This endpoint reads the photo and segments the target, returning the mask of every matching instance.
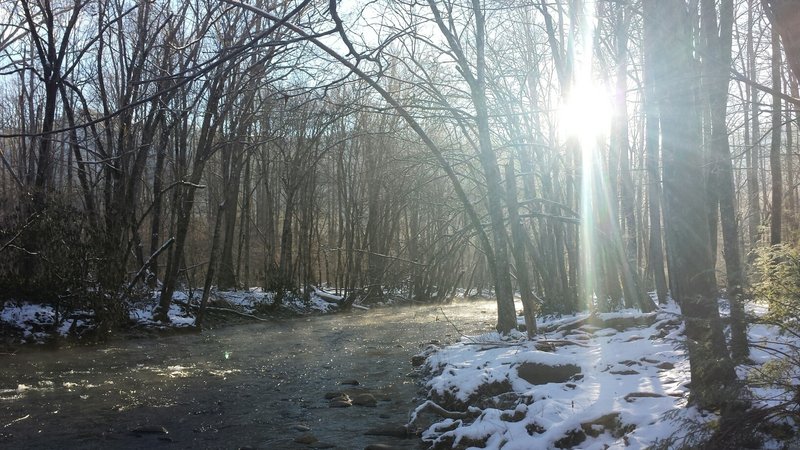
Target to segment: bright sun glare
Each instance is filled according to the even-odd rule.
[[[606,89],[593,82],[579,82],[572,88],[570,93],[559,108],[558,117],[560,134],[563,139],[570,138],[576,138],[583,144],[592,144],[595,139],[608,133],[613,109],[611,99]]]

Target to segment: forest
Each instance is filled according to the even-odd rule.
[[[381,0],[354,2],[307,0],[24,0],[0,3],[0,297],[4,309],[23,301],[55,309],[54,328],[88,316],[98,331],[113,334],[129,325],[133,304],[149,301],[153,321],[166,325],[182,291],[197,289],[198,328],[205,309],[219,292],[260,290],[272,294],[272,309],[284,302],[308,302],[316,294],[361,308],[390,304],[443,304],[455,298],[491,297],[498,311],[491,319],[498,335],[539,339],[543,318],[633,310],[653,315],[674,301],[683,325],[691,378],[690,404],[720,413],[717,438],[739,439],[737,427],[754,420],[736,366],[752,360],[747,329],[768,322],[787,336],[798,336],[800,312],[800,152],[800,5],[794,0]],[[797,388],[798,348],[791,345],[779,377],[788,391]],[[797,397],[766,415],[797,426]]]

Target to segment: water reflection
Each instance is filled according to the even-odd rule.
[[[459,334],[491,330],[495,312],[492,301],[439,306],[392,308],[347,314],[223,328],[198,335],[185,335],[149,340],[117,342],[107,348],[77,348],[51,352],[22,353],[0,359],[5,368],[0,375],[0,448],[102,447],[107,448],[143,448],[169,441],[183,448],[304,448],[293,441],[307,427],[316,438],[343,448],[361,448],[371,443],[387,443],[415,449],[417,442],[363,435],[371,427],[404,424],[418,386],[406,374],[411,371],[410,357],[431,340],[445,342],[459,339]],[[373,394],[377,401],[376,407],[330,408],[325,393],[343,391]],[[357,379],[359,386],[344,386],[339,383],[346,379]],[[157,431],[164,427],[170,434],[143,431]]]

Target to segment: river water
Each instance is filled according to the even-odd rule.
[[[419,390],[416,379],[407,375],[413,371],[409,359],[430,341],[450,342],[458,340],[460,333],[473,334],[492,330],[497,311],[492,301],[463,301],[441,306],[407,306],[224,327],[195,334],[112,342],[105,346],[32,351],[0,356],[0,448],[225,448],[304,449],[332,445],[341,449],[362,449],[371,444],[383,444],[402,449],[420,449],[418,440],[363,434],[369,430],[405,425]],[[371,393],[378,400],[375,407],[330,408],[324,394],[344,390]],[[310,433],[319,441],[311,446],[294,442],[296,437]],[[358,380],[359,386],[341,385],[346,380]]]

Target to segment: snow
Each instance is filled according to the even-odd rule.
[[[30,343],[46,343],[55,336],[64,337],[75,331],[93,327],[91,311],[70,311],[61,315],[56,325],[56,312],[52,305],[31,303],[26,301],[6,301],[0,309],[0,326],[13,330],[18,334],[20,341]],[[153,314],[159,299],[159,291],[152,291],[148,296],[129,302],[128,309],[129,317],[134,326],[153,328],[182,328],[194,326],[196,318],[195,312],[200,303],[202,291],[198,290],[175,292],[168,313],[170,324],[164,324],[154,320]],[[276,294],[259,288],[238,291],[213,291],[208,305],[234,310],[246,314],[257,316],[274,304]],[[319,289],[315,288],[307,301],[300,296],[289,293],[285,294],[277,310],[294,315],[329,313],[337,311],[342,298]]]
[[[540,330],[547,330],[535,341],[509,339],[503,340],[496,333],[462,338],[460,342],[430,353],[423,370],[429,371],[426,387],[429,398],[454,406],[446,409],[459,409],[453,399],[466,406],[488,401],[487,385],[504,382],[510,384],[513,394],[511,403],[507,393],[482,408],[478,417],[463,420],[443,419],[433,414],[427,419],[433,421],[423,432],[423,438],[430,443],[480,443],[488,449],[549,449],[564,445],[563,439],[572,433],[585,434],[585,440],[567,445],[577,449],[645,449],[660,441],[673,439],[678,442],[696,437],[687,423],[700,424],[717,419],[714,415],[687,406],[690,376],[688,358],[681,346],[683,327],[676,304],[670,303],[656,313],[644,314],[633,311],[597,314],[601,321],[626,318],[652,319],[653,324],[618,330],[610,327],[598,329],[586,324],[579,326],[590,314],[584,314],[539,321]],[[517,370],[523,363],[536,363],[552,366],[571,364],[579,366],[581,374],[565,381],[534,385],[522,378]],[[789,337],[778,337],[776,328],[763,325],[754,325],[750,327],[750,341],[791,342]],[[754,349],[753,360],[762,363],[774,358],[774,352]],[[599,424],[609,416],[618,419],[617,425],[610,428]],[[547,342],[557,343],[555,352],[536,350]],[[739,366],[740,376],[745,376],[757,367]],[[764,388],[755,396],[765,398],[776,393]],[[412,422],[418,420],[422,407],[412,415]]]
[[[444,418],[426,413],[421,405],[412,416],[412,422],[423,425],[422,438],[431,443],[449,443],[469,447],[479,443],[489,449],[549,449],[564,446],[585,449],[644,449],[669,440],[691,442],[698,425],[716,420],[717,416],[688,407],[690,368],[683,346],[683,328],[678,307],[672,301],[654,313],[643,314],[632,309],[611,313],[588,313],[536,319],[540,333],[533,342],[517,332],[504,337],[496,333],[463,337],[458,343],[441,348],[433,345],[424,350],[427,397],[454,411],[473,411],[472,417],[460,419]],[[89,324],[91,314],[81,310],[59,320],[53,306],[7,300],[0,311],[0,325],[15,328],[26,342],[45,342],[55,333],[62,336]],[[748,326],[752,363],[736,367],[739,378],[755,380],[764,364],[774,364],[777,354],[797,349],[798,337],[781,333],[777,327],[756,322]],[[243,291],[214,291],[209,305],[257,315],[274,305],[276,294],[258,289]],[[284,295],[279,308],[294,314],[328,313],[336,310],[342,298],[315,288],[307,300],[295,295]],[[170,327],[187,327],[195,324],[194,306],[199,304],[201,291],[177,291],[169,311]],[[528,363],[554,367],[577,366],[580,374],[557,382],[534,384],[520,376],[519,368]],[[130,319],[143,327],[164,327],[152,319],[159,292],[129,305]],[[773,386],[750,383],[755,406],[772,406],[792,399],[792,393]],[[745,310],[754,318],[766,313],[766,306],[753,302]],[[798,384],[798,369],[789,367],[786,372],[789,383]],[[499,393],[510,389],[511,395],[486,394],[487,386],[501,386]],[[181,376],[186,367],[168,367],[171,378]],[[785,443],[767,439],[766,448],[781,448]],[[15,395],[29,387],[21,384],[16,390],[0,394]],[[723,300],[719,304],[723,314],[729,307]],[[570,435],[575,440],[564,443]]]

